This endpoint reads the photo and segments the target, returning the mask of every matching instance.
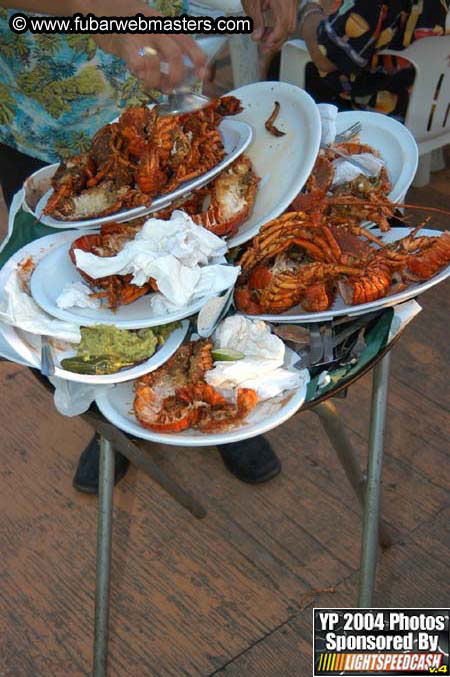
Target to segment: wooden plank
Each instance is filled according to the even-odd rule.
[[[441,529],[435,533],[425,525],[420,542],[408,537],[403,544],[395,546],[379,556],[377,583],[375,594],[375,605],[396,608],[421,608],[442,606],[442,600],[447,598],[450,591],[450,583],[448,575],[448,559],[437,558],[435,553],[440,551],[442,535]],[[257,674],[263,677],[278,677],[278,675],[290,675],[300,677],[311,674],[313,638],[313,607],[325,608],[344,607],[353,607],[358,583],[358,574],[355,574],[338,586],[334,594],[320,594],[303,610],[297,613],[285,623],[214,674],[236,677],[252,677]],[[442,511],[442,526],[448,530],[448,515]],[[417,577],[417,566],[420,566],[421,576]]]
[[[271,483],[261,487],[251,487],[239,482],[226,472],[216,452],[203,453],[198,468],[197,480],[194,491],[203,496],[210,486],[210,494],[207,498],[208,519],[213,520],[223,532],[224,536],[260,568],[261,574],[269,577],[279,590],[292,597],[310,586],[322,585],[323,567],[318,566],[317,558],[324,557],[328,562],[326,569],[333,582],[349,574],[347,562],[339,562],[334,552],[327,552],[314,534],[315,528],[320,519],[320,511],[316,511],[312,523],[306,529],[295,520],[295,514],[303,514],[308,505],[318,494],[317,488],[309,484],[307,493],[301,489],[295,495],[287,491],[288,476],[286,472]],[[167,447],[164,456],[158,456],[158,461],[168,474],[183,471],[184,466],[192,465],[195,451],[189,460],[186,456],[190,451]],[[325,498],[323,502],[327,506],[325,510],[330,516],[335,514],[336,503]],[[358,516],[351,514],[352,523],[357,522]],[[276,567],[277,575],[275,575],[272,567]]]
[[[217,526],[194,520],[144,476],[132,472],[116,491],[114,539],[111,658],[119,673],[146,665],[150,674],[179,674],[181,668],[189,674],[204,674],[242,650],[287,617],[289,602],[242,552],[228,543]],[[66,439],[70,438],[71,421],[63,419],[50,409],[51,399],[24,371],[9,382],[10,397],[3,412],[9,444],[7,449],[10,465],[2,468],[9,480],[1,497],[0,532],[4,546],[4,566],[14,573],[14,585],[4,588],[4,608],[16,609],[14,617],[8,616],[6,640],[14,648],[24,635],[36,658],[27,668],[30,654],[14,653],[15,674],[28,669],[35,674],[50,674],[58,663],[75,671],[88,671],[91,649],[88,634],[92,631],[96,506],[96,499],[75,494],[69,485],[74,463],[69,461],[80,435],[73,435],[72,445],[56,453],[56,439],[50,434],[57,421],[63,423]],[[25,391],[27,401],[32,402],[35,417],[16,435],[7,426]],[[58,632],[57,627],[72,628],[70,637]],[[297,582],[296,595],[304,591],[306,584]],[[144,626],[146,639],[143,647],[139,640]],[[42,602],[39,614],[33,612],[38,600]],[[192,458],[185,453],[186,461],[192,467]],[[39,652],[42,641],[48,650]],[[12,516],[7,506],[15,507]],[[5,660],[13,660],[6,651]],[[52,599],[49,609],[45,599]],[[6,366],[7,373],[16,367]],[[249,489],[241,484],[242,493]]]

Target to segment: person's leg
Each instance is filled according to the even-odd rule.
[[[0,183],[6,204],[9,209],[15,194],[22,186],[26,178],[48,163],[24,154],[9,146],[0,143]],[[98,493],[99,467],[99,439],[95,435],[80,457],[77,469],[73,481],[74,488],[85,493]],[[115,457],[115,484],[126,474],[129,465],[128,460],[117,451]],[[39,371],[32,369],[32,373],[42,382],[47,382],[46,378],[41,375]]]
[[[268,481],[278,475],[281,469],[281,464],[268,441],[262,435],[257,437],[235,443],[217,446],[226,468],[241,481],[254,484]]]
[[[84,493],[98,494],[99,480],[99,454],[100,446],[99,435],[95,434],[91,441],[82,453],[79,460],[72,484],[75,489]],[[117,450],[114,455],[115,461],[115,473],[114,484],[116,484],[124,477],[127,472],[129,467],[129,460],[119,452]]]

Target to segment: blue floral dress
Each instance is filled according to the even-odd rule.
[[[0,141],[30,156],[52,163],[87,150],[93,133],[116,117],[125,106],[140,104],[149,99],[142,91],[136,78],[130,74],[122,60],[99,49],[93,39],[87,35],[40,35],[28,33],[16,34],[9,29],[9,17],[17,11],[0,8]],[[188,0],[146,0],[147,4],[164,15],[175,15],[188,11]]]

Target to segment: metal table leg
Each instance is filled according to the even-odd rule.
[[[100,415],[90,412],[80,416],[93,427],[96,432],[107,440],[113,445],[115,450],[121,452],[135,466],[144,472],[156,482],[176,500],[181,505],[191,512],[196,518],[201,519],[206,516],[206,511],[202,505],[192,496],[180,487],[176,482],[166,475],[156,463],[151,458],[148,452],[145,452],[135,444],[120,430],[103,419]]]
[[[98,511],[97,546],[96,583],[94,642],[94,666],[93,673],[94,677],[105,677],[107,664],[109,604],[112,532],[113,495],[115,466],[114,461],[114,451],[110,442],[101,436],[100,443],[99,488]]]
[[[381,480],[384,436],[388,396],[388,386],[390,359],[390,352],[388,352],[373,370],[373,378],[368,460],[367,483],[363,523],[358,604],[359,608],[366,608],[371,606],[375,580],[377,557],[377,547],[380,501]]]
[[[341,421],[335,406],[330,400],[328,400],[315,406],[312,411],[319,416],[322,426],[328,437],[330,442],[335,450],[350,483],[363,509],[365,504],[365,498],[366,478],[361,469],[358,457]],[[392,544],[392,540],[386,525],[380,523],[379,539],[381,547],[386,548]]]

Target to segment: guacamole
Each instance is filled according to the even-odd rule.
[[[76,357],[62,360],[61,365],[64,369],[76,372],[90,374],[104,374],[113,373],[122,368],[132,366],[147,359],[153,355],[159,345],[164,344],[168,337],[181,323],[176,322],[164,326],[137,330],[120,329],[111,325],[99,325],[92,327],[80,327],[81,340],[77,348],[77,353]]]
[[[177,322],[173,322],[165,325],[153,327],[152,329],[153,333],[157,335],[158,341],[160,345],[164,344],[167,339],[173,331],[181,326],[181,324],[178,320]],[[142,331],[147,331],[146,329]]]
[[[137,331],[132,331],[124,329],[119,329],[111,325],[100,325],[92,327],[84,327],[80,328],[81,340],[77,350],[77,356],[87,361],[95,357],[107,355],[114,359],[124,360],[128,362],[139,362],[153,355],[158,344],[158,340],[151,328]]]

